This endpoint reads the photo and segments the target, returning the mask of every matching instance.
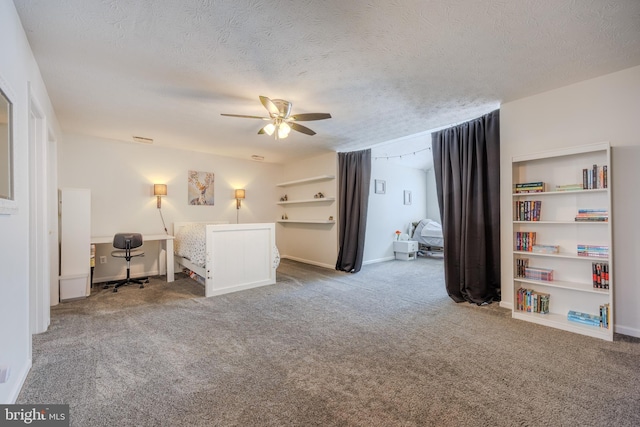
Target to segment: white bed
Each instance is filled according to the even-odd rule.
[[[231,224],[216,222],[175,222],[174,227],[174,245],[175,261],[179,268],[187,268],[204,278],[205,296],[208,297],[273,284],[276,280],[276,271],[280,259],[275,240],[275,223]]]
[[[411,240],[417,241],[424,246],[423,250],[430,251],[441,251],[444,246],[444,241],[441,224],[438,223],[430,219],[424,219],[416,223],[414,223],[415,227],[411,236]]]

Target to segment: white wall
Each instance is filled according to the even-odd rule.
[[[271,199],[270,203],[274,205],[282,197],[286,194],[289,201],[311,199],[320,191],[327,197],[335,197],[336,201],[332,203],[326,202],[310,204],[296,204],[279,206],[278,213],[278,219],[285,213],[289,219],[319,219],[326,220],[331,216],[338,220],[338,199],[337,184],[338,180],[337,155],[334,151],[325,154],[291,162],[284,166],[282,183],[326,175],[333,175],[336,179],[309,184],[284,187],[277,187],[277,197]],[[282,257],[328,268],[335,268],[338,251],[338,223],[332,224],[289,223],[277,225],[276,233],[281,236],[279,247]]]
[[[372,160],[372,170],[364,255],[364,264],[394,259],[393,242],[396,238],[395,231],[399,230],[405,233],[409,233],[411,223],[426,218],[427,210],[427,175],[425,171],[418,169],[405,167],[396,163],[378,159],[380,160]],[[386,184],[386,194],[375,194],[375,180],[384,180]],[[404,205],[404,190],[411,191],[412,201],[410,205]],[[372,157],[376,156],[376,151],[372,149]]]
[[[30,303],[29,298],[29,165],[28,123],[29,99],[28,86],[31,86],[31,95],[42,108],[47,120],[48,133],[55,138],[59,131],[55,116],[38,68],[12,1],[1,1],[0,6],[0,74],[7,83],[15,96],[14,107],[17,114],[17,121],[14,134],[14,161],[15,195],[18,206],[18,214],[0,215],[0,363],[11,368],[10,381],[0,384],[0,403],[6,404],[14,402],[31,365],[31,338],[29,320]]]
[[[637,128],[640,115],[640,66],[628,69],[516,101],[501,105],[501,187],[502,305],[508,306],[513,302],[511,243],[511,161],[512,156],[553,149],[607,141],[611,142],[612,154],[611,176],[613,205],[611,214],[613,222],[614,290],[614,332],[640,337],[640,244],[640,229],[637,225],[637,217],[640,210],[640,199],[637,195],[640,182],[638,168],[640,164],[640,133]]]
[[[59,142],[59,186],[91,189],[91,222],[92,236],[112,236],[118,232],[139,232],[143,234],[164,234],[163,224],[152,191],[153,183],[167,183],[168,195],[162,198],[162,213],[169,232],[174,222],[218,220],[235,224],[238,217],[240,223],[263,222],[275,222],[278,214],[275,202],[279,196],[275,184],[282,179],[282,165],[263,163],[167,148],[137,143],[104,139],[88,136],[66,134]],[[188,204],[187,185],[187,174],[189,170],[215,173],[215,197],[213,206],[196,206]],[[94,283],[122,276],[126,273],[124,263],[110,257],[111,245],[99,245],[96,249],[96,257],[107,256],[107,264],[95,264]],[[149,241],[145,246],[145,257],[136,259],[132,266],[132,275],[158,274],[158,245]],[[245,188],[246,194],[241,209],[237,211],[233,191],[237,188]]]
[[[437,195],[436,183],[435,176],[435,172],[434,167],[426,171],[427,187],[427,213],[426,217],[435,221],[441,224],[442,223],[440,215],[439,205]]]

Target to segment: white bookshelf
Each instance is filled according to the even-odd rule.
[[[335,210],[331,205],[335,202],[335,198],[331,193],[335,193],[335,183],[328,183],[335,180],[335,175],[321,175],[317,176],[284,182],[275,185],[279,187],[293,187],[288,190],[287,194],[287,200],[280,200],[277,204],[283,207],[281,214],[281,219],[276,222],[283,224],[335,224]],[[318,197],[318,193],[322,193],[323,197]]]
[[[613,247],[612,242],[611,163],[610,144],[606,142],[512,157],[513,217],[512,225],[513,253],[513,302],[512,317],[518,319],[611,341],[613,337],[614,302],[613,298],[614,284]],[[565,191],[554,191],[557,186],[583,182],[583,169],[589,169],[594,165],[607,165],[608,184],[606,188]],[[535,313],[519,310],[517,298],[519,288],[530,289],[537,292],[549,294],[549,314]],[[609,329],[569,321],[567,315],[569,310],[600,315],[600,305],[609,304]],[[529,251],[516,250],[516,232],[536,232],[536,245],[559,245],[559,253],[540,253]],[[530,267],[553,269],[553,281],[535,280],[517,276],[516,261],[527,257]],[[541,201],[540,221],[528,221],[516,220],[516,201]],[[593,262],[608,263],[609,275],[609,289],[596,288],[593,284],[592,266]],[[608,221],[574,221],[579,209],[595,209],[608,209]],[[579,256],[577,250],[579,244],[608,246],[608,258]],[[545,192],[535,193],[515,193],[516,183],[545,182]]]

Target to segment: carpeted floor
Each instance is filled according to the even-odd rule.
[[[34,336],[33,365],[17,403],[69,403],[73,426],[542,426],[640,426],[640,340],[617,336],[613,343],[515,320],[496,304],[481,306],[454,303],[444,292],[441,259],[427,257],[408,262],[394,261],[364,266],[359,274],[347,274],[285,260],[281,264],[276,285],[206,299],[201,286],[185,277],[171,284],[154,277],[144,290],[132,285],[114,293],[97,288],[88,299],[61,304],[52,310],[52,324],[47,332]]]

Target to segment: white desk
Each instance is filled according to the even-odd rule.
[[[166,269],[166,277],[167,282],[173,282],[175,278],[174,271],[175,268],[174,263],[174,254],[173,245],[174,235],[158,234],[156,235],[143,235],[143,243],[149,241],[159,241],[161,245],[161,249],[164,249],[165,253]],[[113,236],[107,236],[105,237],[99,236],[97,237],[91,237],[91,244],[113,244]],[[159,270],[162,265],[162,257],[163,259],[162,251],[159,251]],[[162,275],[162,270],[158,272]]]

